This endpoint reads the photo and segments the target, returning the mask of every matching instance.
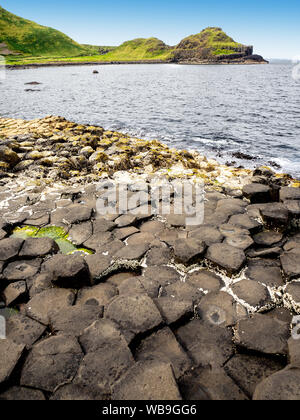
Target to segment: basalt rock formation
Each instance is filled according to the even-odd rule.
[[[180,42],[175,48],[173,52],[173,59],[175,62],[189,64],[202,64],[217,63],[221,64],[230,63],[248,63],[252,62],[257,63],[267,63],[261,56],[253,54],[253,46],[247,46],[236,42],[224,32],[221,28],[215,27],[208,27],[198,34],[189,36]]]
[[[29,121],[1,119],[0,132],[0,160],[1,164],[0,199],[0,315],[6,324],[6,338],[0,337],[0,400],[32,399],[36,400],[245,400],[300,399],[299,325],[300,303],[300,204],[300,185],[287,176],[277,176],[265,166],[254,171],[236,171],[203,159],[199,155],[171,149],[157,142],[142,142],[119,133],[106,132],[99,127],[81,126],[57,117],[49,117],[41,120]],[[131,207],[129,212],[100,213],[97,203],[102,194],[96,182],[103,178],[110,184],[116,181],[144,182],[144,188],[155,189],[169,178],[179,180],[180,176],[195,181],[204,180],[204,219],[202,224],[190,225],[185,211],[175,212],[176,184],[170,194],[171,214],[157,213],[150,204],[148,196]],[[69,254],[62,251],[61,237],[78,247]]]

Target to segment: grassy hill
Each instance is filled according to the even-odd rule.
[[[182,40],[176,47],[174,51],[174,57],[177,58],[185,58],[183,57],[193,56],[197,58],[207,59],[219,56],[241,53],[252,54],[251,47],[248,47],[236,42],[220,28],[216,27],[208,27],[201,32],[195,35],[192,35]]]
[[[118,47],[83,45],[79,44],[66,35],[56,30],[19,17],[7,11],[0,6],[0,55],[6,55],[7,64],[17,65],[38,64],[53,62],[102,62],[143,61],[158,60],[178,62],[187,62],[196,63],[204,60],[217,61],[223,57],[236,58],[235,55],[248,56],[252,54],[252,47],[248,47],[236,42],[219,28],[215,27],[210,27],[195,35],[190,36],[184,39],[175,47],[170,47],[157,38],[139,38],[125,42]]]
[[[17,53],[34,56],[47,56],[51,55],[60,56],[69,56],[89,53],[89,47],[85,47],[77,43],[64,34],[52,28],[45,27],[17,16],[7,11],[0,6],[0,50],[6,50],[6,52]]]
[[[142,38],[138,38],[130,41],[125,42],[121,45],[113,50],[114,51],[109,52],[102,57],[104,61],[128,61],[151,60],[164,60],[170,58],[171,52],[171,47],[167,46],[164,42],[156,38],[150,38],[146,39]]]

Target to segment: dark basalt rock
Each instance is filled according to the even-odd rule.
[[[86,354],[98,352],[101,353],[109,352],[111,349],[118,348],[122,349],[126,352],[128,352],[128,348],[127,343],[124,337],[120,331],[117,324],[107,319],[101,319],[96,321],[82,332],[81,336],[79,337],[79,341],[83,349]]]
[[[163,242],[170,246],[174,246],[175,242],[178,238],[179,236],[177,231],[173,230],[166,229],[164,230],[158,234],[157,235],[158,239]]]
[[[295,218],[298,219],[300,215],[300,200],[287,200],[289,201],[284,201],[284,205],[287,209],[291,218]]]
[[[113,234],[110,232],[100,232],[92,235],[88,240],[83,243],[84,247],[95,251],[99,253],[97,249],[101,249],[104,246],[106,246],[113,241]]]
[[[288,342],[289,356],[289,361],[291,366],[294,367],[300,368],[300,344],[299,339],[295,339],[294,337],[291,337]]]
[[[113,222],[105,219],[106,218],[101,218],[94,220],[92,224],[93,228],[93,233],[96,234],[102,232],[106,232],[111,231],[116,227],[116,223]]]
[[[116,225],[120,228],[126,227],[132,225],[137,221],[137,217],[135,215],[125,214],[119,217],[115,220]]]
[[[293,301],[300,304],[300,282],[290,282],[286,288],[286,293],[291,297]]]
[[[174,248],[174,254],[175,258],[179,263],[188,264],[196,258],[201,257],[204,253],[206,249],[206,245],[203,241],[191,238],[186,239],[179,239],[175,241]]]
[[[157,287],[163,287],[174,283],[178,281],[180,281],[180,275],[173,267],[163,266],[155,266],[151,267],[147,267],[145,270],[143,275],[145,279],[150,280],[154,282],[159,286]]]
[[[120,296],[113,300],[108,306],[105,312],[105,317],[117,323],[119,326],[127,341],[130,342],[136,335],[153,329],[162,323],[162,318],[157,308],[151,299],[147,295],[137,294],[139,295],[127,296]]]
[[[261,166],[256,168],[253,173],[253,176],[263,176],[267,178],[270,178],[274,176],[275,174],[275,172],[269,168],[265,166]]]
[[[139,233],[139,229],[135,228],[137,227],[130,226],[130,227],[121,228],[119,229],[115,229],[113,233],[115,238],[120,240],[124,240],[134,234]]]
[[[194,309],[193,302],[190,300],[178,299],[172,296],[168,296],[164,297],[160,297],[153,300],[159,310],[164,321],[167,325],[171,325],[183,319],[191,318],[194,313]]]
[[[73,384],[69,384],[61,387],[53,394],[50,400],[59,401],[96,401],[107,400],[108,395],[102,392],[101,390],[94,387],[90,387],[83,385]]]
[[[251,234],[253,234],[257,233],[262,229],[262,225],[254,219],[249,217],[246,213],[242,215],[233,215],[229,220],[229,224],[245,229],[249,230]]]
[[[300,250],[296,249],[289,252],[284,252],[280,257],[282,268],[284,272],[284,273],[290,280],[296,278],[300,276]]]
[[[292,323],[293,316],[291,310],[288,309],[283,307],[276,307],[268,312],[264,313],[264,316],[267,316],[285,323],[287,323],[291,325]]]
[[[100,350],[95,352],[88,352],[85,356],[80,365],[78,372],[74,381],[74,384],[95,389],[100,391],[104,394],[110,394],[112,385],[123,375],[125,375],[128,369],[134,364],[134,360],[128,347],[125,344],[121,346],[106,348],[105,351]]]
[[[236,283],[232,286],[232,290],[235,295],[240,299],[252,306],[252,307],[259,308],[263,307],[268,304],[271,304],[272,300],[267,288],[261,284],[257,282],[250,280],[242,280]]]
[[[87,206],[83,205],[74,205],[76,204],[64,208],[55,210],[51,215],[51,224],[56,225],[60,225],[61,223],[69,225],[84,222],[90,219],[93,213],[93,209]]]
[[[27,286],[29,290],[29,294],[30,298],[34,297],[35,295],[53,287],[51,274],[49,273],[43,272],[45,273],[40,273],[35,276],[31,279],[27,280]]]
[[[2,239],[0,242],[0,261],[7,261],[16,257],[17,257],[22,246],[24,241],[23,239],[15,238],[5,238],[7,239]]]
[[[116,287],[118,287],[126,280],[139,275],[133,271],[128,271],[124,270],[123,272],[120,272],[112,275],[107,278],[106,281],[107,284],[111,284]]]
[[[181,392],[184,399],[190,401],[223,401],[221,400],[239,401],[248,400],[247,396],[244,393],[230,377],[226,373],[224,369],[207,367],[198,367],[181,378],[179,383]]]
[[[203,292],[189,284],[185,282],[180,281],[173,284],[163,287],[161,294],[161,296],[173,297],[178,301],[182,300],[190,302],[192,304],[198,304],[203,296]]]
[[[189,237],[197,239],[201,241],[205,242],[206,245],[209,246],[215,243],[221,243],[224,237],[217,228],[216,228],[212,226],[207,226],[203,225],[201,227],[191,231],[189,234]]]
[[[141,277],[133,277],[123,281],[118,287],[119,296],[120,295],[132,295],[141,294],[147,294],[147,292],[144,287],[140,281]]]
[[[270,201],[270,187],[266,185],[262,184],[255,183],[253,184],[249,184],[244,186],[243,189],[243,193],[246,198],[250,200],[251,204],[264,203],[266,203]]]
[[[299,234],[295,234],[297,235],[292,236],[288,242],[283,247],[285,251],[290,252],[288,251],[293,251],[297,252],[297,250],[300,250],[300,236]]]
[[[203,322],[197,319],[195,319],[184,326],[175,331],[175,334],[179,341],[187,351],[189,356],[191,357],[196,366],[202,366],[221,367],[233,354],[234,350],[232,340],[232,335],[229,330]]]
[[[27,294],[27,286],[25,281],[20,281],[11,284],[7,286],[5,290],[3,292],[3,296],[5,300],[6,304],[6,306],[10,306],[25,299]]]
[[[49,238],[29,238],[25,240],[21,250],[19,256],[24,258],[28,258],[43,257],[49,254],[57,253],[59,251],[59,247],[53,239]]]
[[[185,227],[186,225],[186,217],[185,215],[181,215],[171,214],[166,217],[167,224],[173,227]]]
[[[50,323],[50,327],[53,333],[63,333],[74,336],[79,336],[83,331],[83,330],[89,326],[95,321],[102,317],[103,313],[103,307],[91,305],[78,305],[63,309],[60,311],[53,314],[50,313],[49,319]]]
[[[87,305],[103,307],[107,305],[112,298],[118,294],[117,288],[111,284],[107,283],[101,283],[97,285],[89,288],[84,288],[78,291],[76,305]]]
[[[251,247],[254,243],[253,239],[248,235],[241,235],[233,236],[233,235],[227,237],[224,242],[226,244],[242,250],[244,251]]]
[[[214,244],[209,247],[206,256],[209,261],[223,269],[224,269],[230,274],[234,274],[240,271],[245,263],[246,259],[245,253],[239,249],[223,243],[221,244]]]
[[[279,247],[273,247],[271,248],[267,248],[257,249],[259,250],[252,249],[247,251],[247,257],[254,258],[259,258],[263,257],[268,258],[276,258],[282,254],[282,249]]]
[[[85,242],[92,236],[93,232],[93,230],[92,225],[90,221],[88,221],[72,226],[68,234],[68,237],[74,245],[79,246],[83,244]]]
[[[171,259],[171,250],[168,248],[151,248],[147,254],[146,258],[146,262],[147,266],[156,266],[168,264]]]
[[[266,231],[256,234],[253,238],[256,244],[262,246],[273,246],[279,243],[283,238],[283,234],[273,231]]]
[[[22,280],[26,280],[36,275],[40,268],[42,261],[43,260],[38,259],[34,260],[26,260],[16,261],[11,263],[4,269],[3,273],[3,277],[9,282],[16,282]]]
[[[178,380],[183,374],[192,367],[191,361],[178,342],[172,332],[169,328],[165,328],[153,334],[149,337],[143,340],[136,352],[135,357],[137,361],[146,361],[148,360],[159,361],[172,364],[175,376]]]
[[[226,327],[234,325],[237,321],[247,317],[247,310],[234,300],[232,296],[225,292],[221,291],[222,292],[213,292],[209,293],[203,297],[200,303],[196,309],[197,313],[201,319],[210,324],[214,326],[222,327]]]
[[[85,286],[91,285],[91,276],[88,265],[83,257],[76,255],[55,255],[45,262],[42,267],[43,271],[51,273],[52,277],[53,277],[52,282],[59,287],[72,288],[76,289]]]
[[[217,275],[207,270],[200,270],[187,275],[186,282],[196,288],[202,290],[212,292],[219,291],[223,286],[224,288],[225,284],[220,276]]]
[[[261,210],[261,215],[265,224],[270,227],[274,227],[276,228],[281,227],[286,228],[289,220],[289,212],[288,210],[283,204],[279,203],[270,203],[262,209]]]
[[[35,342],[42,336],[46,329],[46,327],[40,323],[22,314],[17,314],[7,319],[6,324],[6,332],[7,338],[14,342],[18,344],[25,344],[27,349],[30,349]]]
[[[275,360],[262,356],[247,355],[241,354],[237,354],[225,364],[225,371],[244,392],[250,398],[252,398],[258,384],[265,378],[279,371],[284,367],[283,364]]]
[[[85,258],[92,281],[92,284],[99,282],[101,278],[110,266],[111,264],[111,258],[107,256],[105,256],[97,253],[95,254],[86,256]]]
[[[236,215],[237,214],[241,214],[245,213],[245,209],[248,203],[242,200],[238,199],[230,198],[226,198],[228,199],[223,199],[218,201],[217,203],[216,210],[217,213],[225,214],[228,216]]]
[[[45,212],[34,212],[31,216],[24,221],[24,224],[32,226],[41,227],[46,225],[49,224],[50,217],[49,213]]]
[[[283,278],[282,279],[281,269],[278,267],[266,267],[258,265],[256,266],[250,266],[245,273],[246,277],[253,281],[261,283],[271,287],[279,287],[284,285]]]
[[[177,386],[172,367],[169,363],[165,363],[153,361],[149,361],[145,362],[137,362],[114,386],[112,396],[113,400],[151,400],[172,401],[181,400],[181,396]]]
[[[131,246],[144,245],[148,243],[150,244],[155,240],[155,236],[151,233],[147,232],[139,232],[129,237],[126,242],[128,244],[127,245]]]
[[[156,220],[153,220],[146,222],[141,225],[140,230],[143,232],[149,232],[153,234],[156,234],[164,230],[165,226],[163,222]]]
[[[255,314],[250,318],[239,321],[236,327],[236,332],[234,340],[236,344],[249,350],[252,350],[271,355],[286,355],[288,350],[288,346],[287,342],[290,336],[290,326],[289,324],[267,316],[259,314]]]
[[[300,188],[282,187],[280,191],[280,199],[283,203],[284,202],[287,200],[300,200]]]
[[[36,295],[28,302],[25,308],[26,314],[31,318],[47,326],[49,322],[49,315],[57,311],[58,312],[67,307],[71,307],[75,300],[75,293],[69,290],[56,288],[52,288]]]
[[[239,236],[243,236],[250,235],[250,233],[248,229],[247,229],[232,225],[233,224],[224,224],[219,227],[219,230],[221,233],[225,238],[235,236],[233,237]]]
[[[1,340],[0,341],[0,352],[1,356],[0,363],[0,384],[1,384],[9,379],[20,358],[21,358],[25,348],[25,344],[18,344],[14,342],[9,339]]]
[[[296,369],[292,367],[288,366],[287,368],[276,373],[261,382],[257,387],[254,394],[253,399],[258,400],[276,401],[280,400],[282,401],[291,400],[300,400],[300,369]]]
[[[140,260],[146,253],[149,250],[150,246],[149,244],[141,244],[139,245],[129,245],[121,249],[116,253],[114,257],[117,261],[119,259],[122,260]]]
[[[98,256],[102,256],[107,257],[113,259],[113,258],[119,250],[120,250],[125,247],[125,244],[121,241],[117,239],[102,245],[96,248],[96,253]]]
[[[59,387],[71,382],[75,376],[83,356],[82,351],[76,339],[65,335],[58,335],[42,341],[34,346],[26,361],[22,370],[20,382],[22,386],[38,389],[49,392],[53,392]]]
[[[257,159],[255,157],[248,154],[246,154],[242,152],[236,152],[232,154],[232,156],[238,159],[249,160],[253,160]]]
[[[6,391],[4,393],[0,394],[0,400],[7,401],[42,401],[46,400],[45,396],[44,395],[41,391],[23,387],[17,386],[15,386],[10,388]]]

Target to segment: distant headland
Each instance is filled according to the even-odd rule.
[[[5,56],[8,66],[27,66],[48,65],[91,64],[132,63],[136,64],[143,63],[167,63],[190,64],[239,64],[268,63],[263,57],[253,53],[253,46],[247,46],[235,41],[218,27],[209,27],[196,34],[183,39],[177,46],[170,46],[156,38],[140,38],[125,42],[119,46],[105,46],[83,45],[76,42],[63,33],[17,16],[0,7],[0,55]]]

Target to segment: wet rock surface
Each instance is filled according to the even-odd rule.
[[[192,400],[299,399],[299,341],[291,338],[300,310],[300,282],[299,185],[287,177],[280,177],[262,167],[255,172],[224,167],[194,153],[172,150],[157,142],[147,142],[118,133],[106,132],[98,127],[79,126],[59,118],[50,117],[42,120],[25,123],[21,121],[0,119],[0,134],[10,141],[0,151],[0,199],[0,315],[6,319],[6,339],[0,339],[0,400],[37,399],[67,400],[136,399]],[[130,211],[140,209],[140,214],[122,214],[117,205],[109,215],[97,214],[97,201],[101,195],[97,188],[97,181],[137,180],[149,186],[154,178],[157,186],[166,181],[181,178],[205,181],[204,220],[191,226],[186,215],[149,212],[145,197],[138,203],[131,201]],[[171,208],[176,208],[174,190],[171,196]],[[56,228],[62,229],[63,235],[57,236]],[[50,228],[48,238],[41,235]],[[24,236],[24,229],[33,236]]]

